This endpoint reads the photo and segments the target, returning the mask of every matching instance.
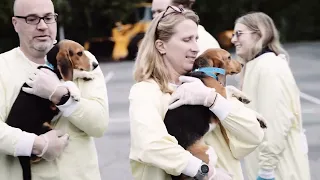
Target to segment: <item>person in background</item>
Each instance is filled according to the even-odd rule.
[[[152,10],[152,17],[154,18],[160,13],[166,10],[166,8],[170,5],[171,1],[172,0],[153,0],[152,3],[151,12]]]
[[[308,147],[302,124],[300,97],[300,92],[293,75],[289,66],[289,57],[287,52],[282,47],[279,40],[279,35],[272,19],[266,14],[262,12],[252,12],[239,17],[235,22],[234,33],[232,41],[236,48],[236,54],[245,64],[243,72],[242,91],[250,97],[252,101],[246,106],[261,114],[266,119],[268,126],[265,140],[255,151],[245,158],[246,173],[248,176],[249,180],[310,180],[310,175],[308,157]]]

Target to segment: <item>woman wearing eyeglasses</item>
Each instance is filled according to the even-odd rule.
[[[266,136],[264,141],[255,152],[245,158],[246,172],[250,180],[269,180],[273,179],[280,180],[310,180],[309,165],[308,160],[306,139],[302,125],[301,111],[299,95],[299,90],[297,86],[293,75],[288,64],[288,54],[282,47],[279,41],[279,35],[272,19],[267,15],[261,12],[253,12],[240,17],[236,20],[234,29],[235,33],[232,39],[232,43],[236,46],[236,54],[242,59],[245,64],[244,69],[244,76],[242,84],[242,88],[243,92],[249,95],[252,101],[248,106],[262,115],[266,119],[268,127],[266,131]]]
[[[197,44],[197,33],[198,17],[193,11],[170,6],[153,19],[141,43],[135,63],[134,74],[135,83],[132,87],[129,94],[130,106],[129,110],[131,139],[130,158],[131,169],[134,179],[145,180],[170,180],[172,175],[176,176],[182,174],[198,179],[231,180],[243,180],[241,167],[239,159],[251,152],[257,147],[264,137],[264,133],[256,118],[256,113],[248,108],[234,98],[228,100],[219,95],[215,98],[216,94],[214,90],[205,86],[199,79],[181,76],[192,70],[193,64],[199,50]],[[219,128],[215,129],[208,137],[208,141],[215,151],[210,154],[213,158],[217,157],[217,164],[208,166],[181,147],[173,136],[169,135],[163,121],[168,108],[172,109],[184,104],[201,105],[208,106],[215,104],[209,109],[218,116],[226,130],[230,143],[226,142]],[[206,167],[210,168],[209,172],[205,172]]]

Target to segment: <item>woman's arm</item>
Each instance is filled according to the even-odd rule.
[[[130,113],[131,143],[131,153],[130,158],[162,169],[167,173],[173,175],[180,175],[181,173],[193,177],[195,176],[201,164],[201,160],[193,156],[179,145],[176,139],[167,132],[163,119],[161,115],[161,111],[163,108],[162,99],[163,95],[159,88],[154,84],[146,82],[142,82],[134,85],[131,89],[129,97],[130,103],[129,113]]]

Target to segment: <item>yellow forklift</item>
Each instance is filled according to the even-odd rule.
[[[114,61],[132,60],[135,58],[138,51],[138,47],[152,19],[151,3],[145,2],[136,4],[134,9],[131,13],[128,20],[130,23],[123,24],[122,22],[116,22],[114,28],[112,28],[111,37],[104,37],[92,38],[86,41],[84,44],[85,49],[90,51],[98,56],[106,56],[110,57]],[[218,34],[217,40],[222,48],[228,49],[232,46],[231,41],[233,30],[227,30]]]
[[[122,22],[116,22],[114,28],[112,28],[112,32],[111,37],[105,38],[92,38],[85,42],[84,46],[86,50],[90,50],[92,44],[101,42],[112,41],[113,45],[111,53],[111,57],[113,61],[127,60],[131,60],[135,58],[137,53],[139,44],[143,37],[148,27],[148,26],[152,19],[151,3],[140,3],[135,5],[136,7],[130,14],[129,18],[131,22],[127,24],[123,24]],[[104,47],[107,48],[107,46]]]

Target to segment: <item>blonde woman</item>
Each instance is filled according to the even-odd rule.
[[[203,105],[208,107],[214,103],[215,90],[207,87],[199,79],[182,76],[191,70],[195,59],[199,50],[197,44],[197,33],[198,17],[193,11],[170,6],[157,16],[151,23],[140,46],[134,69],[134,78],[136,82],[131,88],[129,97],[130,103],[130,109],[129,107],[131,135],[130,162],[132,172],[134,179],[145,180],[170,180],[172,175],[178,175],[182,174],[199,179],[230,180],[243,180],[239,161],[235,158],[242,157],[255,149],[263,139],[264,134],[256,118],[256,113],[250,109],[246,108],[238,101],[234,99],[229,101],[219,95],[211,109],[221,120],[226,129],[230,142],[230,148],[224,139],[218,125],[216,129],[211,142],[217,153],[210,153],[211,156],[218,157],[218,161],[216,167],[210,166],[208,175],[202,171],[202,167],[208,166],[180,146],[175,138],[169,135],[163,121],[168,108],[174,108],[183,104],[196,104]]]
[[[307,144],[302,124],[299,91],[292,73],[288,64],[288,54],[281,46],[279,40],[279,35],[272,19],[267,15],[261,12],[250,13],[238,18],[235,23],[234,34],[232,41],[236,48],[236,53],[245,63],[244,77],[242,87],[243,92],[250,96],[252,101],[248,106],[262,115],[266,119],[268,126],[265,140],[257,150],[245,158],[246,170],[250,180],[258,179],[261,180],[270,179],[283,180],[310,180],[309,166],[307,152]]]

